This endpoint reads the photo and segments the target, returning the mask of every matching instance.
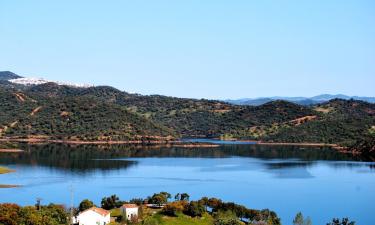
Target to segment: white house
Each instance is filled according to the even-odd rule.
[[[79,225],[106,225],[110,223],[110,212],[101,208],[93,207],[92,207],[78,214],[76,221]]]
[[[138,217],[138,213],[139,207],[135,204],[125,204],[123,205],[122,205],[120,209],[121,209],[122,214],[124,215],[127,220],[131,220],[139,218]]]

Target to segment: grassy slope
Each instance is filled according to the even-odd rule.
[[[155,214],[155,215],[151,217],[155,219],[159,222],[160,225],[212,225],[213,223],[213,218],[208,214],[200,218],[201,217],[194,218],[181,214],[180,214],[176,217],[170,217],[159,214]]]

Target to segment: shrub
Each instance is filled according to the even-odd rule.
[[[162,209],[163,214],[170,216],[177,216],[177,214],[182,212],[185,211],[186,208],[188,204],[186,201],[177,201],[175,202],[169,203]]]

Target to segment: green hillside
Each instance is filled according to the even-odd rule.
[[[97,140],[123,140],[146,139],[156,139],[170,135],[174,135],[173,131],[159,124],[157,124],[143,117],[130,112],[123,107],[115,104],[109,103],[86,97],[71,97],[53,98],[43,97],[22,92],[0,89],[0,122],[2,129],[1,136],[12,137],[38,137],[60,139]]]
[[[318,105],[312,108],[317,111],[316,118],[298,125],[291,126],[287,125],[282,126],[277,133],[265,137],[265,140],[270,140],[280,142],[304,142],[327,143],[338,143],[344,145],[351,145],[364,136],[370,135],[374,125],[375,125],[375,104],[352,100],[342,100],[336,99],[323,104]]]
[[[59,85],[52,83],[46,83],[41,85],[26,86],[12,85],[0,85],[0,134],[4,137],[41,137],[59,139],[94,140],[123,140],[156,139],[169,136],[176,137],[197,137],[247,139],[274,142],[299,142],[334,143],[349,146],[366,137],[371,140],[375,134],[375,104],[368,103],[361,101],[336,99],[313,106],[304,106],[284,101],[274,101],[258,106],[240,106],[214,100],[177,98],[157,95],[146,96],[124,92],[108,86],[81,88]]]

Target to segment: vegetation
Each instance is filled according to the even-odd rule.
[[[167,217],[162,214],[158,213],[147,218],[143,221],[140,223],[143,225],[213,225],[213,217],[208,214],[204,215],[204,217],[198,218],[193,218],[189,216],[187,216],[183,214],[179,214],[175,216],[171,217]]]
[[[229,139],[248,139],[272,142],[296,142],[333,143],[345,146],[353,146],[363,137],[367,136],[374,140],[375,128],[375,104],[354,100],[345,100],[335,99],[318,105],[308,106],[303,106],[284,101],[274,101],[258,106],[244,106],[234,105],[219,101],[178,98],[156,95],[146,96],[122,92],[114,88],[103,86],[87,88],[77,88],[49,83],[40,85],[21,88],[17,86],[11,87],[0,84],[0,136],[10,137],[64,139],[89,141],[98,140],[108,141],[125,140],[147,141],[152,140],[166,140],[183,136]]]
[[[122,201],[115,195],[103,198],[102,203],[110,205],[111,217],[117,218],[113,225],[129,224],[140,225],[201,225],[281,225],[281,221],[275,212],[268,209],[259,210],[246,208],[245,206],[239,205],[232,202],[224,202],[217,198],[210,198],[204,197],[197,201],[177,200],[171,202],[167,202],[162,209],[154,208],[150,208],[143,204],[157,196],[163,196],[169,199],[170,194],[166,192],[159,192],[142,201],[137,200],[139,207],[139,214],[138,218],[132,221],[125,221],[119,207],[124,203],[128,203],[132,201]],[[64,208],[63,206],[51,204],[43,206],[39,200],[36,205],[23,207],[13,204],[5,203],[0,205],[0,225],[27,225],[32,224],[55,225],[65,225],[69,223],[69,209]],[[312,223],[309,217],[304,218],[302,213],[298,213],[293,221],[293,225],[311,225]],[[92,207],[94,205],[92,201],[85,199],[80,203],[78,208],[73,210],[76,216],[80,212]],[[327,223],[327,225],[353,225],[356,223],[346,218],[341,219],[333,219],[331,223]]]
[[[29,225],[33,224],[54,225],[62,225],[68,224],[68,215],[62,206],[51,204],[46,206],[42,206],[38,209],[36,206],[31,206],[21,207],[15,204],[4,203],[6,204],[0,204],[0,225]]]
[[[317,106],[313,109],[320,111],[325,110],[324,113],[318,113],[316,118],[295,126],[286,125],[278,129],[278,132],[265,137],[265,140],[281,142],[304,142],[327,143],[333,143],[340,144],[344,146],[351,146],[364,137],[370,135],[371,128],[375,122],[375,104],[352,100],[340,100],[336,99]]]
[[[255,224],[263,222],[270,225],[273,224],[277,225],[282,223],[278,217],[277,217],[276,213],[267,209],[263,210],[259,210],[249,209],[244,206],[236,204],[232,202],[224,202],[220,199],[203,197],[203,198],[197,201],[193,201],[189,202],[185,200],[179,200],[166,204],[161,213],[168,216],[177,217],[183,214],[190,217],[194,218],[199,217],[203,217],[208,214],[210,214],[214,220],[214,224],[229,224],[243,224],[243,221],[248,221],[248,224]]]
[[[355,222],[353,221],[351,221],[347,218],[342,218],[340,222],[340,219],[336,218],[335,217],[332,221],[332,222],[326,224],[329,225],[355,225]]]
[[[93,202],[87,199],[85,199],[79,204],[79,208],[78,208],[80,212],[84,211],[94,206]]]
[[[93,140],[103,140],[107,141],[126,140],[148,140],[154,137],[166,137],[172,134],[171,130],[130,112],[123,107],[113,104],[98,101],[85,97],[69,97],[57,99],[51,99],[38,96],[28,96],[22,93],[11,92],[5,91],[0,89],[0,136],[15,137],[25,138],[29,137],[60,139]]]
[[[310,217],[304,218],[303,214],[300,211],[295,217],[295,219],[293,221],[293,225],[312,225],[312,221],[311,221]]]
[[[104,209],[108,210],[120,207],[123,204],[116,195],[113,195],[109,197],[104,197],[101,202],[101,207]]]
[[[151,204],[155,204],[160,206],[166,204],[171,197],[171,194],[166,192],[159,192],[161,193],[156,193],[152,196],[150,198],[149,196],[147,201]]]
[[[350,148],[353,152],[358,152],[365,156],[368,156],[372,158],[372,162],[373,161],[375,160],[374,155],[375,157],[375,134],[372,134],[371,132],[371,134],[364,136],[358,139],[355,143],[356,144],[351,145]]]

